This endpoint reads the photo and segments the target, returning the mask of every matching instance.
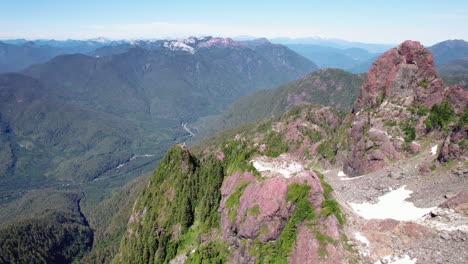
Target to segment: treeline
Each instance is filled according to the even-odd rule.
[[[123,239],[119,254],[115,258],[116,263],[167,263],[179,253],[184,252],[187,246],[200,242],[200,234],[208,232],[212,228],[217,226],[219,222],[219,215],[217,211],[219,206],[221,185],[224,178],[224,167],[222,162],[211,156],[202,161],[199,160],[185,149],[179,146],[173,146],[162,160],[151,179],[149,186],[142,194],[138,200],[133,211],[128,230]]]
[[[0,263],[70,263],[74,260],[79,258],[92,246],[92,231],[89,227],[85,225],[84,219],[76,215],[71,214],[57,213],[54,212],[46,216],[22,221],[12,224],[5,228],[0,230]]]

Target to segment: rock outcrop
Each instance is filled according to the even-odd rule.
[[[263,244],[273,241],[278,240],[286,225],[296,209],[295,205],[287,200],[288,188],[292,183],[307,184],[310,188],[308,200],[313,207],[316,218],[313,225],[302,222],[297,225],[297,234],[288,262],[293,263],[340,263],[350,254],[344,250],[341,244],[340,225],[335,215],[320,215],[321,205],[324,200],[324,190],[320,181],[316,174],[311,171],[305,171],[296,177],[287,178],[281,177],[274,177],[262,179],[258,179],[248,172],[241,173],[236,172],[224,180],[221,190],[222,199],[219,210],[221,214],[221,227],[222,237],[235,249],[230,262],[235,263],[253,263],[258,259],[249,252],[256,247],[256,240]],[[317,232],[334,241],[331,245],[317,239]],[[237,205],[232,206],[231,197],[238,195]]]
[[[414,140],[418,137],[428,133],[424,121],[428,112],[431,107],[444,101],[448,101],[457,114],[463,112],[468,103],[468,92],[463,90],[460,86],[447,87],[442,80],[437,76],[432,55],[427,49],[418,42],[412,41],[406,41],[400,45],[382,54],[372,65],[353,108],[353,122],[348,131],[348,144],[349,154],[344,165],[344,170],[347,175],[356,176],[376,171],[386,167],[389,162],[398,160],[410,154],[416,154],[419,148]],[[458,151],[453,143],[446,147],[445,155]],[[447,144],[452,137],[446,138]],[[452,136],[460,137],[460,133]],[[441,137],[442,133],[436,136]]]

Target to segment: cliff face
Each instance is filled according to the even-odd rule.
[[[468,98],[468,92],[457,85],[448,88],[436,73],[432,54],[418,42],[412,41],[406,41],[400,45],[382,54],[373,64],[369,71],[353,108],[353,122],[348,131],[349,143],[348,145],[350,152],[344,166],[344,171],[351,176],[356,176],[376,171],[388,165],[388,163],[418,152],[419,144],[416,139],[427,134],[431,130],[427,120],[432,113],[432,107],[437,107],[446,101],[453,110],[453,114],[460,114],[466,109]],[[436,137],[441,137],[440,133]]]
[[[342,117],[327,107],[298,107],[293,113],[249,127],[234,135],[224,135],[220,141],[206,143],[204,150],[195,154],[180,146],[174,146],[163,159],[150,180],[149,185],[137,201],[129,221],[127,233],[122,242],[119,254],[115,258],[116,263],[148,262],[153,263],[199,263],[205,261],[216,261],[232,263],[254,263],[277,262],[302,263],[341,263],[355,256],[345,249],[345,242],[342,238],[342,228],[344,218],[328,184],[323,179],[320,173],[308,169],[304,159],[319,140],[338,126]]]
[[[259,180],[249,173],[235,173],[227,178],[224,182],[221,190],[222,198],[220,208],[222,238],[237,250],[232,256],[231,263],[275,262],[283,260],[289,263],[339,263],[352,254],[345,251],[340,242],[340,223],[334,214],[326,215],[325,210],[322,206],[325,200],[330,201],[316,173],[309,171],[304,171],[291,178],[275,177]],[[297,200],[292,198],[300,188],[307,191],[305,196]],[[239,190],[243,190],[237,204],[233,206],[230,199],[238,194]],[[335,240],[336,246],[330,243]],[[341,215],[338,216],[341,221]]]

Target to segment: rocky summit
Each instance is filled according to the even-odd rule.
[[[468,98],[468,92],[457,85],[451,86],[446,86],[442,79],[438,77],[434,65],[432,54],[418,42],[412,41],[406,41],[400,45],[382,54],[372,65],[353,108],[352,125],[348,130],[350,155],[345,163],[344,170],[348,175],[356,176],[379,170],[385,167],[388,163],[416,153],[419,143],[413,137],[428,135],[429,130],[424,122],[426,113],[428,109],[445,102],[452,106],[454,113],[462,113],[467,106]]]

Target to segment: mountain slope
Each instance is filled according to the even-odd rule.
[[[136,202],[115,263],[151,262],[158,263],[381,263],[404,261],[412,264],[416,261],[458,263],[468,261],[468,253],[458,250],[466,245],[467,201],[465,180],[467,155],[466,138],[468,131],[468,93],[458,86],[447,87],[436,74],[432,54],[418,42],[407,41],[381,55],[371,68],[350,113],[346,115],[328,107],[308,105],[295,106],[283,115],[222,132],[197,145],[190,151],[183,146],[172,147],[156,170],[148,186]]]
[[[19,40],[17,41],[8,41],[0,42],[0,72],[14,72],[22,70],[34,64],[44,63],[56,56],[66,54],[80,53],[85,54],[105,45],[115,45],[118,43],[110,42],[82,41],[77,40],[59,41],[47,41],[43,40],[29,41],[23,41]]]
[[[2,126],[2,132],[0,136],[3,153],[0,164],[2,165],[1,190],[2,194],[23,190],[48,184],[57,185],[62,182],[75,183],[92,180],[100,175],[132,157],[132,140],[138,135],[130,124],[107,114],[86,110],[63,102],[44,92],[42,84],[36,80],[20,74],[5,74],[0,76],[0,118]]]
[[[60,49],[49,46],[39,46],[31,42],[25,43],[21,45],[13,45],[0,42],[0,72],[11,72],[21,70],[33,64],[38,63],[42,63],[61,53]]]
[[[438,65],[445,64],[451,61],[458,59],[467,58],[468,56],[468,42],[461,40],[448,40],[436,44],[428,48],[432,52],[434,59],[435,64]]]
[[[445,64],[438,65],[437,69],[440,74],[447,75],[459,75],[468,74],[468,57],[466,57],[466,58],[453,60]]]
[[[324,46],[299,44],[288,44],[289,48],[316,63],[319,68],[337,68],[347,70],[356,73],[367,72],[368,67],[361,71],[356,71],[362,64],[366,64],[369,68],[371,63],[380,53],[371,53],[366,50],[358,48],[351,48],[341,49]]]
[[[10,219],[3,218],[2,224],[0,227],[0,262],[5,263],[70,263],[74,260],[81,258],[86,251],[90,249],[92,245],[93,235],[92,231],[80,210],[79,203],[82,196],[79,192],[71,192],[51,190],[43,190],[30,193],[17,202],[6,207],[0,208],[1,215],[10,214]]]
[[[133,178],[146,173],[152,168],[172,144],[186,141],[191,137],[186,122],[221,111],[227,103],[252,90],[274,86],[298,77],[316,68],[314,64],[283,46],[261,41],[236,43],[228,39],[206,38],[185,40],[188,44],[178,41],[161,41],[135,45],[124,53],[97,58],[81,54],[61,55],[44,64],[31,66],[20,74],[1,74],[0,79],[0,197],[2,205],[8,206],[33,190],[44,191],[48,188],[68,193],[80,191],[86,198],[87,208],[91,208],[111,195],[112,191],[124,185]],[[32,227],[45,236],[36,237],[38,243],[44,250],[39,254],[60,254],[58,262],[69,263],[89,249],[93,234],[99,235],[94,240],[97,248],[88,255],[91,260],[98,259],[106,260],[116,249],[115,241],[122,231],[122,225],[115,224],[108,219],[125,215],[130,208],[102,213],[103,222],[96,220],[97,216],[90,211],[86,211],[94,220],[90,222],[96,230],[91,230],[81,217],[86,219],[86,215],[76,218],[72,208],[67,207],[64,213],[49,208],[52,213],[43,219],[36,219],[36,213],[28,216],[25,223],[8,229],[5,234],[9,241],[27,241],[27,234],[23,229]],[[69,235],[76,237],[79,243],[64,255],[56,244],[65,244],[71,241]],[[58,230],[63,236],[55,236],[50,249],[42,244],[52,240],[50,229]],[[13,261],[11,254],[18,250],[12,243],[5,248],[9,262]],[[13,219],[13,214],[1,212],[0,218]],[[27,208],[27,203],[19,203],[19,207]],[[49,198],[62,202],[57,195]],[[107,238],[103,233],[108,231],[112,234]],[[34,248],[27,248],[34,253]],[[37,225],[43,225],[44,230]]]
[[[299,79],[283,85],[275,89],[261,90],[239,99],[229,106],[221,115],[193,125],[199,129],[199,133],[206,133],[206,131],[217,131],[254,121],[260,120],[274,116],[280,115],[292,107],[297,105],[306,104],[320,104],[334,107],[341,110],[350,110],[353,103],[359,92],[359,88],[362,84],[364,76],[352,74],[338,69],[321,69],[307,75]]]
[[[160,163],[148,185],[136,202],[115,263],[129,263],[142,262],[167,263],[171,261],[190,263],[214,262],[219,263],[285,262],[306,263],[328,260],[334,262],[353,258],[353,254],[345,250],[340,225],[344,220],[327,184],[322,181],[319,174],[305,169],[297,158],[309,151],[296,146],[308,146],[336,128],[342,117],[328,107],[304,106],[281,117],[225,134],[220,140],[203,142],[203,150],[196,155],[181,146],[173,146]],[[269,164],[293,163],[298,169],[291,173],[279,169],[269,172],[260,170],[256,163]],[[307,136],[314,130],[316,137]],[[289,150],[290,155],[280,154]],[[310,254],[303,254],[304,250],[309,250]],[[298,123],[308,124],[301,128]],[[333,243],[334,250],[329,249]],[[234,138],[232,133],[238,133]]]
[[[115,55],[97,58],[75,55],[59,57],[44,65],[34,66],[24,72],[42,81],[51,91],[79,104],[114,113],[131,115],[142,114],[155,118],[189,119],[218,112],[238,97],[260,88],[270,88],[299,77],[316,69],[314,64],[283,46],[264,43],[257,45],[235,42],[230,39],[208,38],[201,39],[194,38],[181,41],[165,41],[137,43],[126,52]]]

